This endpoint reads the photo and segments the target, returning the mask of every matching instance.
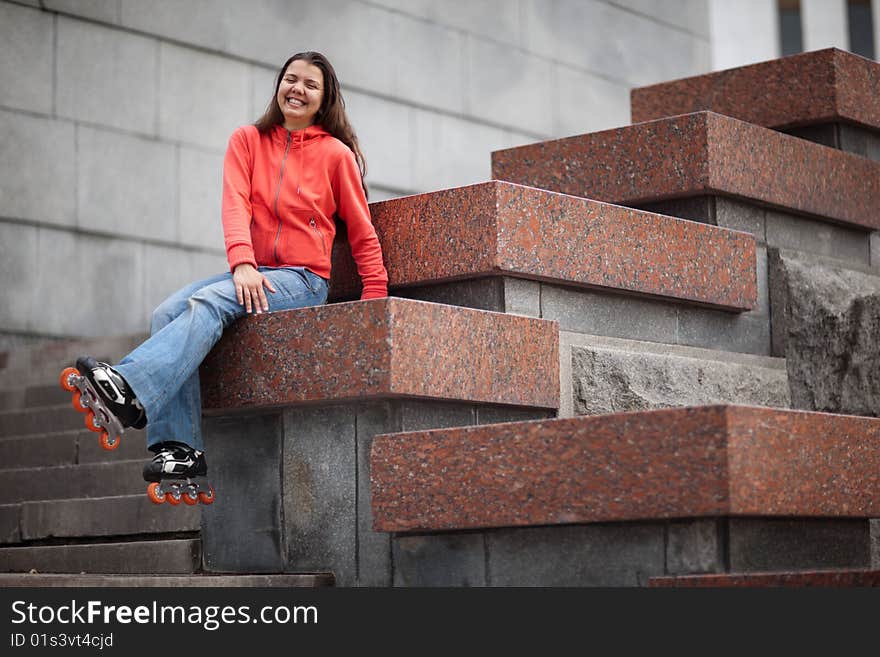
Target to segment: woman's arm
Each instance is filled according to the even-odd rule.
[[[332,183],[338,216],[346,223],[348,237],[353,257],[363,284],[361,299],[379,298],[388,296],[388,275],[383,263],[381,247],[370,217],[369,209],[362,185],[361,176],[354,155],[351,151],[347,151],[337,167]]]
[[[244,128],[239,128],[231,135],[224,159],[222,201],[222,220],[226,249],[230,270],[234,272],[237,266],[244,263],[257,267],[251,239],[250,227],[252,215],[251,192],[252,159]]]

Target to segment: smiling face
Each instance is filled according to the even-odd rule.
[[[281,80],[276,97],[276,100],[284,118],[284,127],[288,130],[300,130],[313,124],[322,102],[324,81],[322,72],[318,67],[303,60],[294,60],[288,66]]]

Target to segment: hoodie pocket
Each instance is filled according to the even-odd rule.
[[[316,235],[322,249],[322,253],[326,258],[327,254],[327,247],[323,232],[321,230],[317,225],[316,221],[314,217],[309,217],[309,225]]]

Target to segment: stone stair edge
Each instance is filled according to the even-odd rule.
[[[866,569],[849,569],[840,568],[834,569],[795,571],[784,570],[774,571],[739,572],[654,576],[648,579],[648,587],[825,587],[880,587],[880,570],[872,568]]]
[[[156,538],[151,540],[128,540],[49,545],[17,545],[0,547],[0,568],[7,572],[63,573],[67,572],[115,574],[184,573],[198,572],[201,555],[201,542],[199,538]]]
[[[633,123],[648,121],[664,116],[678,115],[698,107],[717,111],[768,127],[779,129],[835,121],[844,121],[873,130],[880,130],[880,116],[876,112],[878,104],[871,105],[873,90],[860,84],[863,72],[869,68],[880,69],[876,62],[839,48],[832,47],[815,50],[633,88],[630,95]],[[772,103],[753,103],[755,87],[761,88],[763,96],[774,98]],[[786,98],[794,102],[783,102]]]
[[[786,370],[786,361],[784,357],[768,356],[685,345],[590,334],[560,330],[560,345],[570,347],[583,347],[601,350],[637,354],[646,354],[690,359],[698,361],[715,361],[727,364],[736,364],[782,370]]]
[[[880,456],[880,418],[734,404],[703,405],[375,435],[370,456],[374,530],[387,532],[415,533],[712,516],[863,518],[880,514],[880,505],[867,489]]]
[[[558,321],[394,297],[302,309],[301,322],[291,323],[279,312],[250,318],[229,328],[201,366],[203,405],[207,411],[268,408],[279,405],[381,397],[406,397],[558,409],[559,387],[547,388],[546,380],[559,381]],[[248,368],[247,377],[227,375],[241,363],[253,363],[255,353],[271,352],[275,360],[258,368]],[[290,386],[289,372],[311,371],[320,366],[323,377],[313,380],[298,379],[300,386]],[[473,377],[473,367],[483,366],[484,377]],[[486,346],[476,352],[469,347],[476,341]],[[347,342],[338,341],[336,335],[348,335]],[[245,350],[242,340],[251,340]]]
[[[168,575],[158,574],[149,575],[75,574],[0,574],[0,587],[188,587],[313,587],[334,586],[334,579],[332,573],[293,573],[264,575],[234,574],[221,575],[215,574]]]
[[[492,176],[531,186],[629,206],[700,195],[726,195],[862,230],[877,230],[880,224],[871,213],[880,192],[880,187],[862,184],[861,180],[876,180],[880,162],[818,144],[716,112],[705,110],[620,127],[492,151]],[[809,163],[797,180],[769,181],[759,178],[753,159],[759,157],[765,166],[785,169],[786,157]],[[612,180],[601,172],[610,167],[619,170],[619,176]],[[823,184],[831,167],[836,173],[833,185]],[[699,158],[691,153],[696,141],[705,149]],[[645,157],[645,143],[656,147],[652,157]],[[572,151],[581,160],[578,168],[570,165]]]

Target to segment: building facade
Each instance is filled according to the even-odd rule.
[[[340,77],[350,116],[366,153],[371,201],[489,180],[491,151],[527,143],[620,126],[629,123],[629,91],[635,87],[777,57],[791,46],[792,5],[796,6],[802,49],[863,47],[866,38],[877,54],[878,2],[835,0],[740,0],[450,0],[440,3],[423,0],[0,0],[0,319],[0,349],[48,338],[125,334],[146,331],[151,308],[182,284],[226,269],[219,215],[222,158],[230,131],[259,117],[272,95],[275,70],[293,52],[318,49],[331,59]]]

